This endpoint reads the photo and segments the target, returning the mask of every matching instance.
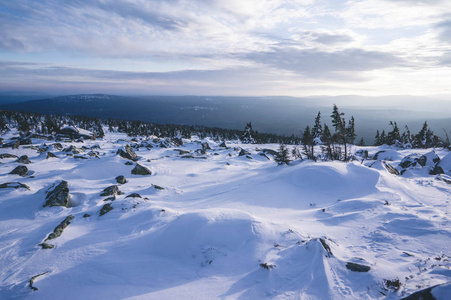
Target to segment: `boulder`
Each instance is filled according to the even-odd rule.
[[[101,196],[106,196],[121,195],[122,193],[117,185],[113,185],[104,189],[100,195]]]
[[[137,161],[138,159],[138,157],[134,150],[133,150],[131,146],[127,145],[117,151],[117,154],[121,156],[123,158],[128,159],[133,161]]]
[[[46,202],[43,207],[50,206],[59,206],[68,207],[69,202],[70,198],[69,190],[67,181],[62,180],[58,184],[56,183],[47,191]]]
[[[140,194],[136,193],[132,193],[132,194],[126,196],[126,198],[130,198],[128,197],[135,198],[142,198]]]
[[[53,158],[57,158],[57,157],[54,153],[50,152],[47,152],[47,154],[46,159]]]
[[[183,145],[183,142],[181,138],[174,138],[171,140],[174,145],[174,146],[178,147]]]
[[[30,187],[28,185],[18,182],[7,182],[9,183],[0,184],[0,189],[7,188],[11,188],[18,189],[20,188],[30,190]]]
[[[70,224],[71,220],[75,218],[74,217],[73,215],[68,215],[56,228],[55,226],[54,232],[49,234],[49,235],[45,240],[45,241],[57,238],[57,237],[61,236],[61,235],[66,227]]]
[[[72,152],[74,154],[79,154],[84,151],[82,148],[79,148],[75,147],[77,146],[71,145],[62,151],[67,152]]]
[[[63,146],[61,143],[55,143],[51,146],[55,147],[53,148],[59,151],[63,150],[64,147]]]
[[[6,153],[2,153],[1,155],[0,153],[0,157],[1,159],[8,158],[18,158],[18,156],[12,154]]]
[[[160,186],[153,184],[151,185],[156,189],[160,190],[164,190],[164,188]]]
[[[178,151],[179,153],[179,155],[189,154],[190,152],[190,151],[179,149],[175,149],[172,151]]]
[[[116,196],[114,195],[112,196],[111,196],[107,198],[106,198],[102,201],[106,201],[104,202],[109,201],[115,201],[116,200]]]
[[[420,162],[420,157],[422,157],[418,154],[411,154],[403,158],[399,164],[399,166],[403,168],[404,169],[415,167],[421,165]],[[424,166],[424,162],[423,160],[423,165],[421,166]]]
[[[28,168],[26,166],[20,165],[13,169],[9,174],[20,175],[18,176],[26,177],[24,176],[28,175]]]
[[[129,161],[128,161],[124,164],[127,165],[133,165],[133,163]]]
[[[379,151],[374,155],[373,159],[376,160],[383,160],[394,161],[400,159],[400,154],[398,151],[394,150],[381,150],[383,151]]]
[[[273,156],[277,156],[278,155],[277,151],[270,149],[265,148],[260,151],[264,154],[269,154]]]
[[[435,152],[434,150],[423,155],[419,158],[419,164],[424,167],[425,166],[434,166],[438,163],[440,162],[440,158]]]
[[[42,249],[53,249],[55,246],[51,244],[45,243],[45,242],[38,245],[42,247]]]
[[[451,184],[451,176],[443,175],[440,175],[436,176],[436,179],[444,182],[448,184]]]
[[[333,256],[333,254],[330,247],[325,240],[326,239],[320,238],[319,239],[319,240],[324,249],[327,253],[327,255],[325,256],[329,257]]]
[[[203,151],[210,150],[211,150],[211,148],[209,144],[207,143],[209,142],[205,142],[200,145],[202,145],[202,149]]]
[[[150,170],[146,167],[139,164],[136,164],[135,168],[131,171],[132,174],[137,175],[141,175],[145,176],[146,175],[150,175],[152,174],[151,170]]]
[[[359,149],[359,151],[358,149],[355,153],[355,156],[362,158],[367,159],[369,155],[368,150]]]
[[[431,175],[436,175],[443,174],[445,173],[443,169],[439,166],[437,165],[428,173]]]
[[[101,208],[101,209],[99,213],[100,217],[101,216],[107,213],[112,210],[113,210],[113,208],[110,203],[106,204]]]
[[[218,146],[224,148],[228,148],[225,141],[224,141]]]
[[[445,174],[451,175],[451,153],[449,153],[443,157],[439,163],[437,163],[437,166],[441,167],[443,170]]]
[[[386,168],[388,172],[394,175],[400,175],[400,172],[398,170],[388,163],[387,162],[383,162],[384,167]]]
[[[348,262],[347,261],[346,268],[354,272],[368,272],[371,268],[368,266],[356,263]]]
[[[125,184],[127,182],[126,178],[122,175],[118,176],[115,178],[115,179],[118,184]]]
[[[251,154],[251,153],[241,148],[240,153],[239,151],[239,156],[242,156]]]

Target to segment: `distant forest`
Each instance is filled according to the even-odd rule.
[[[247,123],[244,130],[238,130],[192,125],[160,124],[139,121],[95,118],[82,116],[30,113],[5,110],[0,110],[0,132],[2,133],[16,127],[24,137],[33,133],[45,136],[59,134],[64,126],[72,126],[93,132],[93,138],[104,138],[104,127],[108,127],[108,131],[125,133],[131,137],[140,136],[146,137],[153,136],[171,138],[190,138],[195,135],[202,139],[208,137],[216,141],[224,141],[239,140],[243,143],[254,144],[265,144],[274,143],[281,144],[280,152],[286,152],[284,145],[302,145],[302,153],[309,159],[339,160],[348,161],[351,157],[350,146],[356,144],[355,121],[353,115],[347,121],[344,113],[339,111],[338,107],[334,105],[330,116],[332,120],[332,129],[321,120],[321,112],[318,113],[312,126],[306,126],[300,138],[294,135],[288,136],[264,133],[253,130],[251,122]],[[377,130],[374,142],[368,144],[377,146],[385,144],[403,148],[417,148],[450,147],[450,142],[447,131],[445,140],[434,134],[426,122],[418,133],[411,133],[407,125],[402,133],[396,122],[389,122],[393,129],[388,132]],[[301,156],[300,150],[294,148],[292,154],[295,158]],[[365,146],[365,142],[362,138],[356,145]]]

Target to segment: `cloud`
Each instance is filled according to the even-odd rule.
[[[441,22],[436,25],[436,27],[439,31],[439,36],[440,40],[448,43],[451,44],[451,20],[449,19],[451,16],[451,14],[449,14],[447,20],[442,22]]]
[[[368,51],[360,49],[346,49],[341,51],[329,52],[310,50],[301,50],[294,48],[276,48],[272,51],[268,51],[248,54],[246,58],[262,64],[281,69],[290,70],[301,74],[318,77],[328,77],[337,72],[354,72],[381,69],[405,64],[403,60],[391,54],[378,51]]]

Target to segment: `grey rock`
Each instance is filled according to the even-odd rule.
[[[24,177],[27,175],[28,175],[28,168],[25,166],[22,165],[18,166],[11,171],[10,174],[18,175]]]
[[[441,166],[436,165],[429,173],[431,175],[436,175],[443,174],[445,173],[443,169],[444,168],[439,167]]]
[[[45,243],[45,242],[38,245],[42,247],[42,249],[53,249],[55,246],[51,244]]]
[[[28,185],[18,182],[7,182],[9,183],[0,184],[0,189],[7,188],[12,188],[16,189],[21,188],[25,189],[30,190],[30,187]]]
[[[47,154],[46,159],[53,158],[57,158],[57,157],[54,153],[50,152],[47,152]]]
[[[400,175],[399,171],[393,167],[393,166],[386,162],[383,162],[384,167],[386,168],[389,173],[396,175]]]
[[[239,156],[242,156],[251,154],[251,153],[241,148],[240,153],[239,151]]]
[[[115,179],[118,184],[125,184],[127,181],[127,179],[122,175],[118,176],[115,178]]]
[[[101,196],[108,196],[117,195],[121,195],[122,193],[117,185],[113,185],[104,189],[100,195]]]
[[[136,164],[135,168],[131,171],[132,174],[137,175],[143,175],[143,176],[147,175],[151,175],[152,173],[148,168],[139,164]]]
[[[69,203],[70,197],[69,193],[68,182],[64,180],[57,184],[55,183],[52,188],[51,188],[47,191],[46,202],[43,207],[50,206],[62,206],[67,207]]]
[[[140,194],[137,193],[133,193],[125,197],[128,198],[130,197],[131,198],[142,198]]]
[[[100,217],[101,216],[105,214],[114,209],[111,205],[110,203],[106,204],[101,208],[101,209],[99,213]]]
[[[57,238],[57,237],[61,236],[61,235],[66,227],[69,225],[70,225],[71,220],[75,218],[74,217],[73,215],[68,215],[56,228],[55,226],[54,232],[49,234],[49,235],[45,240],[45,241]]]
[[[368,266],[360,264],[349,262],[347,262],[346,267],[348,269],[354,272],[368,272],[371,268]]]
[[[138,160],[138,157],[134,150],[133,150],[131,146],[127,145],[123,147],[125,148],[123,149],[119,149],[117,152],[117,154],[126,159],[128,159],[134,161]]]
[[[0,157],[1,159],[8,158],[18,158],[18,156],[12,154],[6,153],[2,153],[1,155],[0,153]]]
[[[205,142],[201,144],[202,146],[202,150],[206,151],[207,150],[211,150],[211,149],[210,145],[206,142]]]

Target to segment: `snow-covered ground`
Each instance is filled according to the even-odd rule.
[[[58,157],[46,159],[46,155],[26,146],[15,149],[0,149],[0,154],[29,155],[28,175],[24,177],[9,174],[18,164],[14,158],[2,158],[0,166],[0,183],[19,182],[28,185],[30,189],[0,188],[0,299],[7,299],[258,299],[398,299],[420,290],[439,285],[431,293],[438,299],[450,299],[451,291],[451,230],[450,214],[451,184],[439,178],[451,179],[451,157],[448,150],[436,150],[437,155],[442,158],[445,175],[429,175],[430,166],[411,168],[400,177],[389,173],[384,166],[384,161],[360,160],[348,163],[297,161],[287,166],[277,166],[271,155],[259,156],[259,148],[277,149],[278,145],[227,144],[228,149],[219,146],[218,142],[206,139],[212,149],[204,155],[194,151],[202,148],[201,142],[184,140],[185,145],[172,148],[139,148],[137,162],[151,170],[153,175],[142,176],[130,174],[135,164],[126,165],[127,160],[116,154],[118,148],[134,143],[123,134],[107,133],[105,139],[80,143],[62,143],[65,148],[71,145],[87,148],[78,155],[88,159],[76,158],[51,146],[50,150]],[[68,181],[71,198],[69,207],[44,207],[47,189],[60,180]],[[386,150],[377,157],[397,168],[403,158],[411,153],[426,154],[432,150],[396,150],[392,148],[360,147],[373,155],[381,150]],[[54,249],[42,249],[39,245],[69,214],[75,217],[59,238],[48,241]],[[128,182],[118,187],[124,193],[111,202],[99,195],[105,188],[117,184],[115,178],[123,174]],[[99,211],[108,202],[114,210],[100,216]],[[86,155],[97,144],[98,157]],[[35,146],[54,142],[32,139]],[[30,278],[43,273],[32,284],[37,290],[29,287]],[[368,272],[351,271],[352,263]],[[251,153],[239,157],[240,146]],[[137,192],[141,197],[126,197]],[[191,152],[182,154],[174,148]],[[14,136],[13,132],[3,138]]]

